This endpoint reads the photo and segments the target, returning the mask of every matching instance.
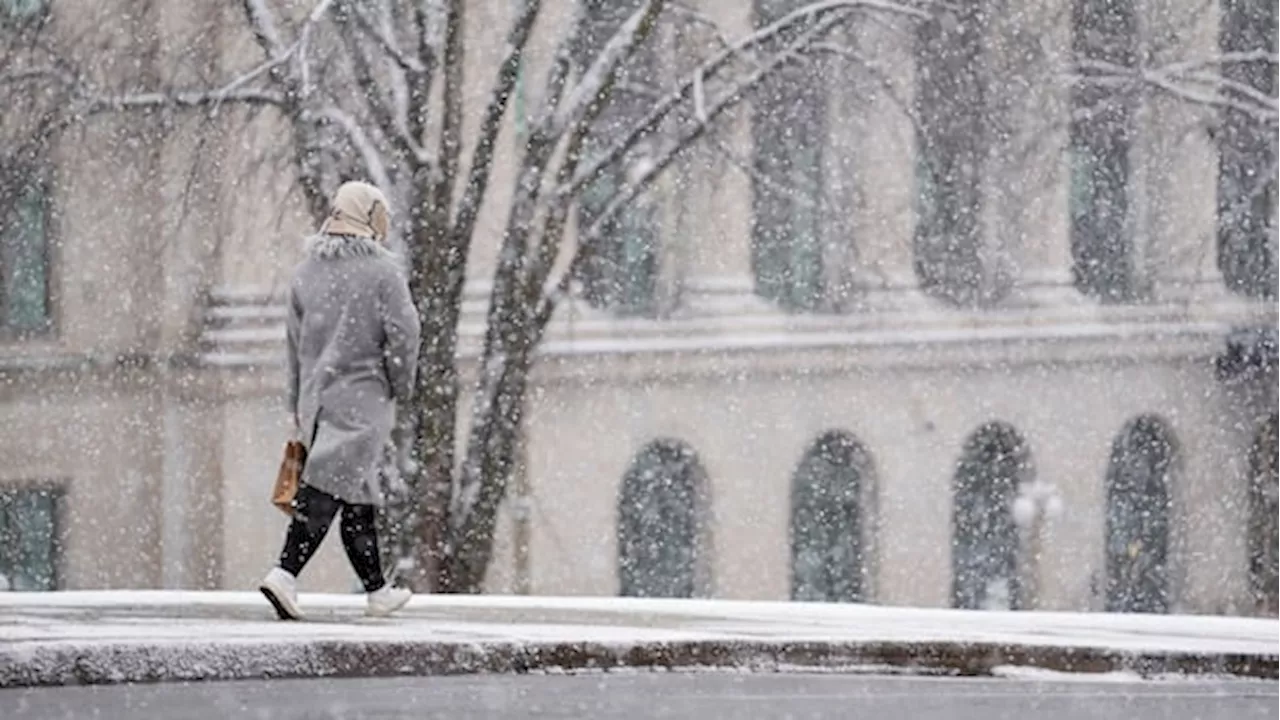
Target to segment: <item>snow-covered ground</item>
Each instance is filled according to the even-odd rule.
[[[26,594],[0,592],[0,645],[14,651],[67,644],[302,643],[324,640],[487,643],[731,641],[929,643],[982,643],[1103,649],[1137,653],[1228,653],[1270,656],[1280,655],[1280,625],[1273,619],[1202,616],[1119,615],[1095,613],[993,612],[830,604],[574,597],[474,596],[418,596],[400,616],[376,621],[362,617],[363,595],[302,595],[309,623],[278,623],[263,599],[257,594],[219,592],[109,591]]]

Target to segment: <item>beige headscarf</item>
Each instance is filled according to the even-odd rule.
[[[330,214],[319,229],[322,234],[349,235],[371,238],[383,243],[387,241],[389,226],[389,206],[384,195],[377,187],[365,182],[351,181],[341,185],[332,199]]]

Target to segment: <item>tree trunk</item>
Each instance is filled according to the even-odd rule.
[[[447,592],[452,586],[445,565],[449,502],[452,493],[459,381],[456,363],[460,289],[448,282],[451,268],[445,238],[447,234],[447,213],[429,201],[429,182],[416,183],[420,191],[416,199],[412,240],[408,244],[410,259],[410,285],[422,323],[418,376],[413,414],[414,437],[413,454],[417,467],[416,475],[410,480],[416,502],[417,538],[413,588],[420,592]]]
[[[506,314],[508,320],[491,336],[497,345],[489,355],[493,359],[486,367],[494,372],[481,378],[476,403],[487,401],[488,411],[476,416],[472,428],[472,439],[462,477],[464,511],[454,524],[450,560],[450,574],[457,592],[480,593],[492,555],[498,510],[517,460],[515,453],[521,431],[533,351],[542,333],[533,323],[527,308],[517,300]]]

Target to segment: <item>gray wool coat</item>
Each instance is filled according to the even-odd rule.
[[[290,286],[287,325],[288,351],[288,408],[298,425],[300,438],[308,451],[302,482],[351,504],[383,504],[380,477],[387,455],[397,405],[404,407],[410,401],[415,383],[420,324],[399,259],[373,240],[355,236],[320,234],[307,240],[304,259],[295,269]]]

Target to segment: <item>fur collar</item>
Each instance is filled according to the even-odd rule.
[[[373,239],[359,236],[320,233],[306,238],[303,251],[308,255],[320,259],[339,259],[369,256],[392,258],[393,253]]]

